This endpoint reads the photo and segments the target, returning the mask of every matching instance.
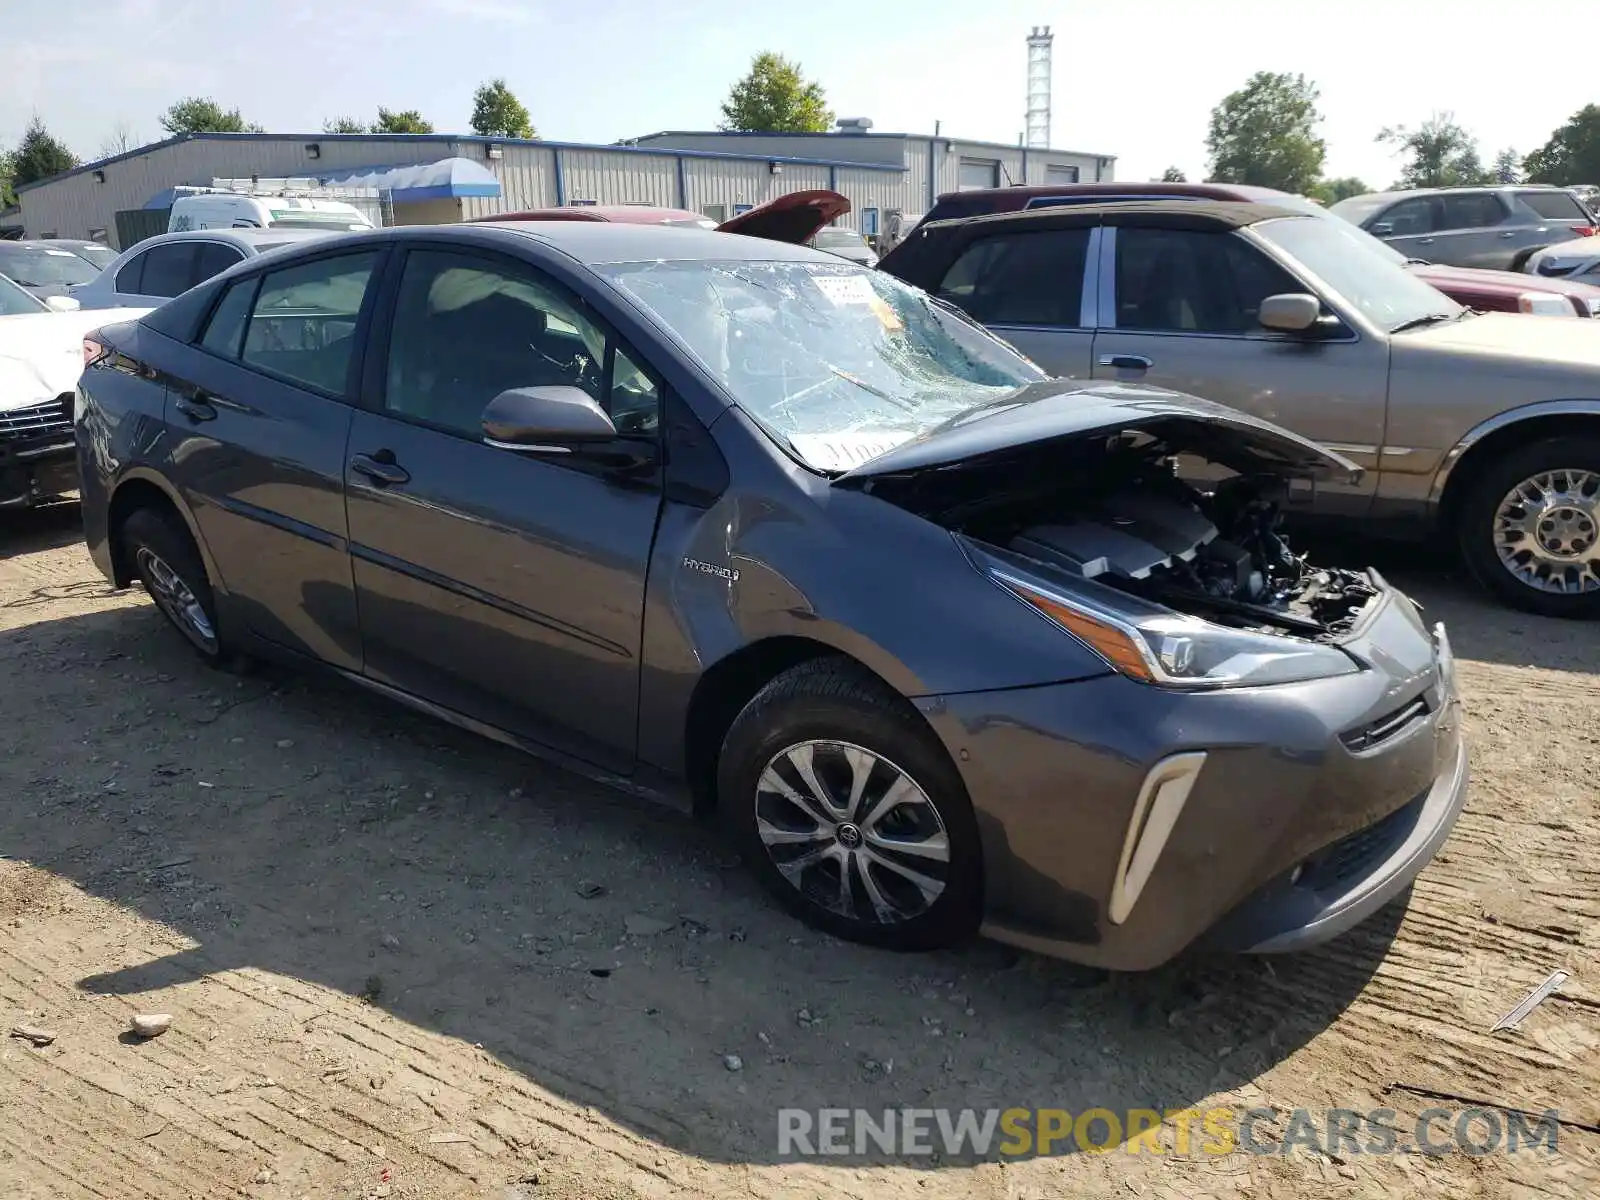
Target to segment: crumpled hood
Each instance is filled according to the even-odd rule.
[[[0,318],[0,411],[8,411],[46,402],[74,389],[81,373],[83,361],[82,342],[84,336],[104,326],[142,317],[150,308],[125,308],[27,314]]]
[[[873,480],[932,472],[949,472],[990,463],[1024,448],[1048,451],[1053,444],[1130,433],[1145,434],[1240,472],[1355,482],[1363,475],[1360,466],[1302,436],[1232,408],[1180,393],[1127,384],[1050,380],[1023,387],[1003,400],[964,415],[887,450],[835,478],[835,486],[868,487]]]

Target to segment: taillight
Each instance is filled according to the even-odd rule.
[[[1547,292],[1523,292],[1518,297],[1518,310],[1524,314],[1570,317],[1578,316],[1571,301],[1564,295]]]
[[[1571,231],[1575,237],[1585,237],[1594,236],[1600,229],[1594,226],[1585,225],[1573,227]]]
[[[84,365],[85,369],[93,366],[109,356],[112,352],[110,347],[92,337],[85,336],[82,343]]]

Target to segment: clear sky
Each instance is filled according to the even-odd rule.
[[[275,132],[311,132],[338,114],[371,119],[377,107],[417,108],[443,132],[466,130],[474,87],[503,75],[547,138],[604,143],[661,129],[714,129],[728,86],[763,48],[785,53],[823,84],[836,115],[869,116],[880,131],[929,131],[938,119],[947,134],[1014,143],[1024,127],[1026,33],[1036,23],[1055,30],[1052,141],[1056,147],[1117,155],[1119,178],[1147,179],[1172,164],[1201,179],[1210,107],[1256,70],[1303,72],[1321,87],[1329,175],[1358,175],[1374,186],[1393,182],[1396,160],[1373,138],[1385,124],[1416,124],[1446,109],[1479,138],[1485,161],[1508,145],[1525,154],[1596,94],[1586,69],[1565,62],[1561,41],[1582,29],[1577,9],[1549,22],[1480,0],[1348,0],[1338,5],[1251,0],[1170,0],[1068,5],[1055,0],[930,0],[911,2],[720,0],[9,0],[0,0],[0,145],[13,145],[34,112],[82,158],[94,158],[120,121],[142,141],[159,138],[158,113],[182,95],[209,95]]]

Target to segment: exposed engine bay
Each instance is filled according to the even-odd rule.
[[[1234,475],[1206,494],[1178,478],[1171,459],[1112,439],[1107,453],[1075,463],[1070,483],[1058,485],[1051,499],[1034,496],[1027,510],[990,511],[962,524],[962,531],[1031,559],[1172,608],[1224,624],[1285,632],[1314,639],[1332,639],[1351,630],[1379,591],[1367,572],[1317,567],[1290,549],[1281,532],[1288,484],[1277,475]]]

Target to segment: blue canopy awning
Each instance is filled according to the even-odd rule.
[[[466,197],[499,197],[503,193],[499,180],[483,165],[463,157],[451,157],[431,163],[386,167],[352,169],[344,172],[318,173],[318,180],[330,186],[365,188],[389,192],[394,202],[405,203],[425,200]]]
[[[351,168],[319,173],[311,177],[324,186],[368,189],[389,193],[394,203],[409,203],[428,200],[467,197],[501,197],[502,189],[499,180],[483,165],[463,157],[452,157],[429,163],[379,167]],[[149,209],[170,208],[177,197],[194,192],[197,187],[180,185],[158,192],[143,207]],[[208,180],[200,189],[207,190]],[[294,176],[298,180],[308,176]]]

